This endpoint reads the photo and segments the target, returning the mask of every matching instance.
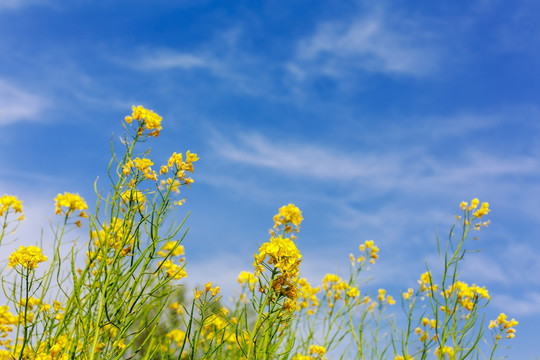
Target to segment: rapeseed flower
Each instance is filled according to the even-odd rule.
[[[240,285],[243,286],[247,285],[250,290],[253,291],[254,287],[257,282],[257,280],[254,275],[253,273],[246,271],[242,271],[238,276],[237,280]]]
[[[273,219],[275,224],[274,225],[274,229],[278,229],[279,226],[283,225],[285,233],[293,233],[293,225],[294,227],[294,231],[297,232],[299,231],[299,227],[303,219],[301,210],[293,204],[289,203],[289,204],[280,208],[278,214],[275,215]]]
[[[121,194],[121,197],[124,203],[128,205],[132,203],[136,204],[138,209],[140,211],[144,210],[145,202],[146,202],[146,198],[144,194],[138,190],[130,189],[128,189]]]
[[[125,120],[129,125],[134,120],[141,122],[141,126],[152,131],[147,135],[157,137],[161,129],[162,129],[161,124],[162,117],[157,114],[151,110],[146,109],[140,105],[136,107],[132,105],[132,115],[125,118]]]
[[[15,212],[16,213],[21,213],[22,215],[23,206],[22,208],[22,203],[16,196],[10,195],[4,195],[0,197],[0,216],[3,216],[5,212],[7,212],[11,207]],[[24,217],[25,216],[21,215],[20,219],[21,221]]]
[[[66,216],[68,216],[77,210],[81,210],[80,216],[85,217],[86,215],[84,211],[88,209],[87,205],[83,198],[76,194],[66,192],[63,194],[58,194],[55,199],[56,214],[59,215],[62,213],[62,207],[67,207]]]
[[[168,256],[177,256],[184,255],[184,247],[177,242],[175,241],[168,241],[161,249],[161,250],[157,252],[158,255],[163,257]]]
[[[45,256],[40,248],[36,246],[30,246],[26,247],[24,246],[20,246],[19,249],[12,253],[9,257],[8,267],[15,267],[19,265],[23,266],[24,268],[31,269],[37,268],[39,263],[47,261],[47,256]]]
[[[503,313],[500,313],[496,320],[491,320],[489,326],[490,329],[501,327],[501,332],[505,330],[507,334],[507,338],[514,338],[515,336],[515,331],[514,327],[520,323],[514,319],[508,320],[507,319],[507,315]]]

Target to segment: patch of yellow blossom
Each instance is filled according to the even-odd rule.
[[[373,264],[379,257],[379,248],[375,245],[373,240],[366,240],[364,243],[359,246],[359,250],[366,253],[366,257],[370,258],[370,263]],[[365,260],[365,256],[361,256],[358,258],[358,262],[361,262]]]
[[[323,288],[326,293],[326,297],[328,302],[328,306],[332,308],[334,305],[334,303],[341,299],[347,302],[350,299],[359,298],[360,293],[357,287],[358,286],[352,287],[345,281],[335,274],[326,274],[322,280]]]
[[[62,207],[68,207],[67,211],[64,213],[68,216],[77,210],[81,210],[80,217],[86,217],[86,213],[83,211],[88,209],[87,205],[83,198],[76,194],[66,192],[63,194],[58,194],[54,200],[55,200],[56,215],[60,215],[62,212]]]
[[[312,308],[307,311],[308,315],[312,315],[314,312],[313,308],[316,308],[319,304],[319,300],[316,295],[320,291],[320,287],[313,288],[309,282],[305,278],[301,278],[298,282],[299,287],[298,308]]]
[[[9,333],[13,331],[13,326],[18,324],[18,318],[11,313],[9,307],[5,305],[0,305],[0,346],[5,345],[9,345],[9,341],[3,340],[7,337]],[[1,354],[0,359],[2,359]]]
[[[209,292],[214,296],[218,295],[220,291],[220,286],[212,287],[212,282],[209,282],[205,284],[205,292]]]
[[[448,346],[444,345],[446,346],[438,347],[435,351],[435,356],[440,357],[444,357],[444,355],[448,355],[449,358],[452,359],[454,358],[454,350],[452,347]]]
[[[289,204],[280,208],[278,213],[273,217],[274,223],[274,230],[277,230],[280,226],[284,226],[284,232],[289,233],[298,232],[300,224],[303,220],[302,213],[298,207],[293,204],[289,203]]]
[[[507,315],[503,313],[501,313],[497,318],[496,320],[491,320],[489,326],[490,329],[497,328],[501,325],[501,333],[505,330],[507,334],[507,338],[511,339],[515,337],[515,331],[514,327],[520,323],[514,319],[508,320],[507,319]],[[496,338],[500,339],[500,333]]]
[[[145,202],[146,202],[146,198],[144,194],[138,190],[132,189],[128,189],[121,194],[121,198],[124,203],[128,205],[133,204],[131,203],[136,204],[138,210],[140,211],[144,210]]]
[[[326,360],[326,348],[322,346],[314,345],[310,345],[309,350],[309,355],[304,355],[300,353],[293,356],[291,360]]]
[[[168,241],[157,253],[157,255],[164,257],[169,256],[179,256],[184,255],[184,247],[177,242],[175,241]]]
[[[406,355],[404,356],[400,355],[396,355],[394,358],[394,360],[414,360],[414,358],[410,356]]]
[[[150,167],[155,164],[149,159],[136,157],[138,158],[132,159],[134,160],[129,159],[126,164],[122,168],[122,173],[125,177],[130,174],[132,168],[136,168],[138,171],[142,172],[143,176],[145,179],[157,181],[157,173]]]
[[[184,314],[184,310],[182,306],[178,302],[174,302],[169,305],[169,308],[174,311],[179,315],[183,315]]]
[[[480,219],[485,215],[486,215],[491,211],[489,208],[489,203],[485,202],[482,203],[479,209],[477,209],[480,202],[478,198],[476,198],[471,201],[470,207],[467,202],[463,201],[460,204],[461,209],[468,215],[472,212],[472,217],[475,218]],[[477,230],[482,226],[487,226],[491,222],[487,221],[485,222],[476,224],[475,227]],[[466,225],[468,220],[465,220]]]
[[[271,285],[278,296],[283,295],[290,299],[295,300],[298,294],[297,287],[298,287],[297,280],[302,256],[293,241],[280,235],[281,236],[272,236],[269,242],[265,242],[259,249],[259,251],[254,256],[255,277],[259,277],[261,273],[265,271],[266,266],[271,266],[279,270],[279,274],[273,281]]]
[[[316,345],[310,345],[309,349],[309,353],[310,355],[314,355],[321,359],[326,359],[325,354],[326,356],[326,348],[322,346]]]
[[[183,266],[175,264],[173,261],[169,260],[164,260],[166,261],[160,262],[160,264],[161,268],[165,270],[166,272],[167,277],[170,277],[176,280],[179,280],[188,276]]]
[[[431,296],[431,292],[437,291],[439,285],[433,284],[432,279],[431,273],[428,271],[424,273],[423,273],[418,281],[419,285],[420,283],[420,288],[421,292],[427,292],[426,296]]]
[[[408,288],[407,292],[403,293],[402,295],[403,299],[408,300],[410,299],[413,294],[413,288]]]
[[[6,194],[0,197],[0,216],[4,216],[4,213],[8,212],[9,208],[14,209],[15,213],[19,213],[21,214],[18,220],[23,220],[24,218],[22,203],[16,196],[10,195],[6,195]]]
[[[160,185],[160,189],[162,190],[169,189],[170,187],[170,191],[171,191],[178,194],[179,192],[180,194],[180,190],[181,182],[176,179],[170,179],[170,178],[166,180],[161,180]]]
[[[132,116],[126,116],[125,119],[126,123],[131,124],[133,120],[137,120],[139,123],[139,130],[141,133],[142,127],[152,131],[147,135],[157,137],[161,129],[162,129],[161,124],[162,117],[157,114],[151,110],[146,109],[140,105],[136,107],[132,106]]]
[[[251,292],[253,290],[257,281],[253,273],[246,271],[242,271],[238,276],[237,280],[239,284],[243,287],[247,285]]]
[[[474,306],[477,302],[479,298],[484,298],[489,300],[490,298],[488,291],[485,287],[480,287],[475,284],[470,286],[466,283],[460,281],[456,281],[453,285],[449,286],[445,291],[440,294],[444,297],[449,299],[453,292],[457,297],[457,303],[470,312]]]
[[[160,172],[162,174],[168,173],[170,167],[173,171],[178,180],[167,180],[167,185],[172,186],[172,190],[176,192],[178,185],[174,182],[179,181],[183,185],[187,185],[189,189],[194,180],[186,176],[186,171],[193,173],[194,169],[193,167],[193,163],[199,160],[197,154],[192,153],[188,150],[186,153],[186,159],[184,163],[182,153],[176,154],[178,153],[174,152],[169,159],[167,165],[162,165]],[[162,182],[162,186],[166,185]]]
[[[184,331],[177,329],[175,329],[171,331],[165,336],[169,339],[173,341],[177,344],[178,347],[182,347],[186,334]]]
[[[90,236],[91,240],[94,240],[94,244],[97,249],[108,248],[115,250],[125,249],[121,255],[125,255],[130,251],[135,239],[129,228],[120,218],[113,218],[110,226],[105,222],[99,231],[91,231]]]
[[[39,263],[47,261],[47,256],[45,256],[40,248],[36,246],[21,246],[9,256],[8,263],[8,267],[15,267],[18,265],[28,269],[33,269],[37,268]]]

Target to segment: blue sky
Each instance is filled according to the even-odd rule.
[[[23,200],[28,219],[19,232],[20,242],[33,242],[46,218],[53,217],[53,197],[59,192],[72,191],[94,200],[93,180],[106,174],[112,133],[121,134],[121,121],[135,103],[152,109],[164,117],[162,135],[153,143],[151,156],[157,163],[164,162],[172,152],[190,150],[200,155],[186,206],[178,214],[191,210],[189,235],[185,242],[190,279],[232,286],[239,271],[251,268],[253,251],[267,238],[267,231],[278,208],[292,201],[302,209],[305,218],[298,243],[304,257],[304,274],[315,282],[327,272],[345,271],[349,255],[363,240],[374,239],[381,249],[381,261],[373,267],[371,288],[385,287],[395,294],[415,284],[427,261],[436,257],[436,231],[445,237],[461,202],[477,197],[490,203],[492,224],[480,233],[481,242],[471,242],[471,249],[485,249],[466,260],[462,277],[487,287],[492,295],[489,318],[503,311],[520,321],[511,349],[499,352],[511,359],[530,359],[540,354],[537,338],[540,315],[540,200],[540,2],[532,0],[411,1],[169,1],[116,0],[106,1],[2,0],[0,10],[0,193],[16,194]]]

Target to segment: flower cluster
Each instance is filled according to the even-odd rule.
[[[490,329],[499,328],[500,326],[500,331],[497,337],[498,339],[502,338],[500,334],[505,330],[507,334],[507,338],[514,338],[515,336],[515,331],[514,327],[519,324],[515,319],[507,320],[507,316],[503,313],[501,313],[497,318],[496,320],[491,320],[489,326]]]
[[[253,291],[256,283],[257,283],[257,279],[255,277],[253,273],[246,271],[242,271],[238,276],[237,280],[239,284],[243,287],[247,285],[250,290]]]
[[[420,280],[419,278],[418,282],[420,285],[420,291],[422,292],[426,292],[427,294],[425,295],[430,296],[431,296],[431,292],[433,292],[437,291],[439,285],[433,284],[432,277],[431,273],[428,271],[422,274],[421,273]]]
[[[62,213],[62,207],[67,207],[67,211],[64,213],[68,216],[77,210],[81,210],[80,215],[82,217],[86,217],[86,213],[83,211],[88,209],[87,205],[83,198],[77,194],[67,193],[69,192],[64,192],[64,194],[59,194],[54,198],[55,202],[56,214],[59,215]]]
[[[258,254],[254,255],[255,276],[260,276],[261,272],[265,272],[265,264],[272,265],[279,270],[279,276],[273,281],[272,286],[273,290],[279,295],[284,295],[290,299],[296,299],[297,295],[297,280],[299,271],[299,267],[302,256],[294,243],[291,239],[280,236],[272,236],[270,241],[263,244],[259,249]]]
[[[167,241],[163,246],[158,252],[157,255],[168,258],[160,263],[161,268],[165,270],[166,276],[178,280],[187,277],[187,273],[185,270],[185,258],[181,258],[177,260],[178,264],[175,263],[173,257],[184,256],[184,248],[179,242],[173,241]]]
[[[313,308],[316,308],[319,304],[319,300],[316,295],[320,291],[320,287],[318,286],[314,288],[305,278],[301,278],[298,282],[299,288],[299,293],[298,302],[299,308],[307,308],[312,307],[307,311],[308,315],[312,315],[314,311],[313,312]]]
[[[39,263],[47,261],[47,256],[45,256],[40,248],[36,246],[20,246],[16,251],[12,253],[9,257],[8,267],[15,267],[18,265],[28,269],[33,269],[37,268]]]
[[[187,277],[187,273],[184,268],[184,265],[179,265],[175,264],[172,260],[166,260],[162,262],[160,262],[160,264],[161,268],[165,270],[167,277],[171,277],[175,280],[179,280],[183,278]],[[183,261],[179,263],[182,264]]]
[[[309,355],[304,355],[300,353],[292,357],[292,360],[326,360],[326,348],[322,346],[316,345],[310,345],[309,350]]]
[[[4,340],[8,335],[8,333],[13,331],[13,326],[18,324],[18,318],[11,313],[9,307],[5,305],[0,305],[0,346],[5,345],[9,345],[9,340]],[[2,358],[0,351],[0,359]]]
[[[421,320],[422,329],[421,327],[416,327],[414,331],[419,337],[419,340],[423,342],[427,341],[429,338],[429,329],[435,329],[437,326],[437,321],[434,319],[429,319],[425,317]],[[437,335],[433,335],[434,340],[436,336]]]
[[[194,182],[192,178],[187,177],[186,171],[192,173],[194,172],[193,163],[199,160],[199,159],[196,153],[192,153],[188,150],[185,155],[185,162],[181,153],[177,154],[175,151],[168,160],[167,165],[163,165],[161,168],[160,173],[164,174],[169,172],[169,168],[173,171],[178,180],[172,181],[167,181],[167,184],[173,188],[170,190],[177,192],[178,182],[183,185],[187,185],[190,189],[190,184]]]
[[[121,195],[122,201],[128,206],[132,204],[136,205],[136,207],[139,211],[143,211],[145,206],[146,198],[144,194],[140,191],[135,189],[126,189]]]
[[[119,218],[113,218],[110,225],[104,223],[99,231],[91,231],[90,236],[91,240],[94,240],[94,245],[96,249],[104,250],[103,249],[116,251],[120,251],[120,256],[126,256],[131,250],[135,240],[135,238],[129,225]],[[98,251],[98,258],[102,257],[101,251]],[[92,257],[93,253],[88,254]]]
[[[3,214],[9,211],[9,208],[12,208],[15,212],[16,213],[21,213],[21,215],[18,220],[20,220],[24,219],[24,215],[22,213],[22,203],[16,196],[10,195],[4,195],[0,197],[0,216],[1,216],[5,215]]]
[[[163,257],[170,256],[179,256],[184,255],[184,248],[179,242],[173,241],[168,241],[157,253],[158,255]]]
[[[372,265],[379,257],[379,248],[375,245],[373,240],[366,240],[363,244],[359,245],[359,250],[364,253],[365,251],[365,256],[361,255],[359,256],[357,260],[360,264],[362,262],[367,258],[371,259],[369,261]]]
[[[125,119],[126,123],[131,124],[133,120],[137,120],[139,123],[139,133],[142,133],[142,128],[152,131],[147,135],[157,137],[161,129],[162,129],[161,124],[162,117],[157,114],[151,110],[146,109],[140,105],[136,107],[132,106],[132,116],[126,116]]]
[[[479,298],[484,298],[489,300],[490,298],[488,291],[485,287],[480,287],[475,284],[470,286],[466,283],[460,281],[456,281],[455,283],[450,286],[443,292],[440,294],[446,298],[450,298],[450,297],[454,292],[457,297],[457,303],[467,310],[467,311],[471,311],[477,302]]]
[[[446,346],[446,345],[437,348],[434,353],[436,357],[442,358],[440,357],[444,358],[445,354],[446,356],[447,354],[449,359],[454,359],[454,355],[455,355],[454,349],[450,346]]]
[[[460,204],[461,209],[465,212],[465,225],[468,225],[472,219],[480,220],[484,216],[488,214],[491,210],[489,208],[489,203],[483,202],[479,209],[478,206],[480,203],[478,197],[472,200],[469,206],[468,202],[462,201]],[[484,222],[478,221],[474,226],[475,230],[479,230],[481,226],[488,226],[490,222],[489,220]]]
[[[289,203],[288,205],[280,207],[278,214],[275,215],[273,219],[274,221],[274,225],[273,229],[276,230],[281,226],[284,226],[284,232],[286,233],[299,232],[299,227],[303,219],[301,210],[293,204]]]
[[[394,299],[391,295],[387,295],[387,291],[384,289],[378,289],[378,299],[381,304],[385,301],[390,305],[394,305],[395,304],[395,300]]]
[[[127,162],[122,168],[122,175],[126,176],[131,173],[131,169],[134,168],[138,171],[142,172],[142,174],[145,179],[157,181],[157,173],[150,167],[155,164],[149,159],[136,157],[136,158],[132,160],[130,158]]]

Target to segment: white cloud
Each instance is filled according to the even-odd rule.
[[[390,156],[384,161],[369,155],[357,154],[347,154],[335,149],[321,147],[316,145],[280,142],[272,141],[257,133],[245,133],[238,135],[237,139],[230,141],[218,134],[214,139],[213,145],[222,157],[234,162],[257,166],[302,176],[311,176],[319,179],[346,180],[362,177],[370,177],[394,172],[397,167],[396,161]]]
[[[540,161],[534,156],[509,156],[503,157],[479,150],[460,150],[464,160],[454,164],[445,163],[430,155],[429,144],[420,149],[411,147],[396,152],[393,148],[388,151],[357,153],[345,152],[337,148],[315,144],[271,140],[258,133],[242,133],[232,139],[216,133],[211,143],[221,157],[233,162],[270,169],[288,174],[326,180],[331,178],[333,182],[357,179],[369,179],[375,187],[411,189],[425,188],[427,184],[438,187],[442,185],[460,184],[474,178],[482,178],[509,175],[540,175]]]
[[[520,293],[519,297],[514,296],[505,294],[500,294],[496,295],[492,301],[494,306],[502,311],[509,312],[513,316],[519,316],[540,315],[540,293],[536,292],[529,292],[527,293]]]
[[[41,112],[47,107],[47,101],[40,96],[19,88],[11,84],[4,80],[0,79],[0,126],[9,124],[24,120],[35,121],[39,121]]]
[[[13,10],[25,7],[32,5],[39,4],[52,6],[53,4],[52,5],[49,1],[43,0],[2,0],[0,3],[0,11],[7,10]]]
[[[366,16],[358,17],[351,20],[329,22],[321,24],[313,35],[299,42],[297,50],[297,56],[291,67],[297,75],[308,66],[311,71],[316,71],[331,76],[340,76],[358,68],[372,72],[418,76],[432,72],[437,69],[440,55],[435,35],[428,29],[419,27],[418,22],[405,20],[391,15],[382,8],[370,10]]]
[[[182,69],[203,68],[212,68],[214,65],[213,61],[200,55],[170,51],[152,51],[152,55],[146,55],[142,57],[134,63],[137,68],[144,70],[165,70],[178,68]]]

